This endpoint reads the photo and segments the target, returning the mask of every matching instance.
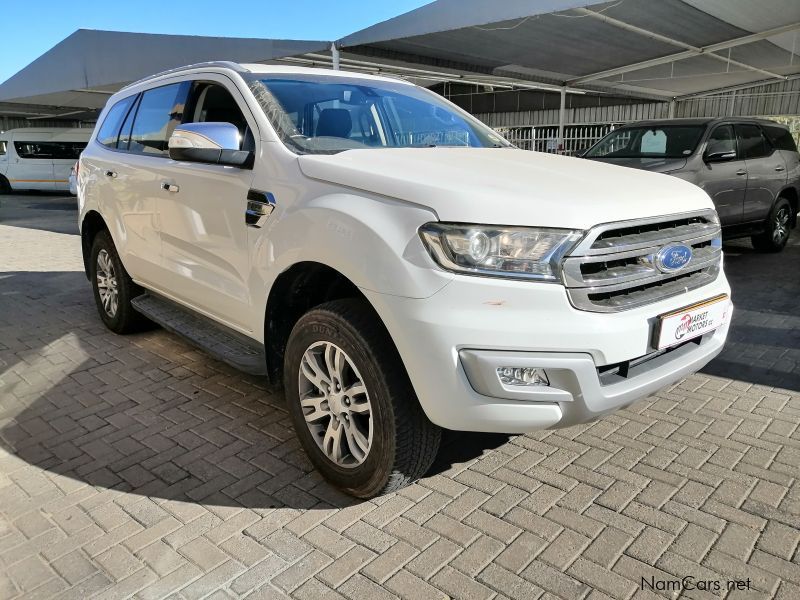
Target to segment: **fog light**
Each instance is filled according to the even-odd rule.
[[[506,385],[521,386],[549,386],[549,380],[544,370],[539,368],[525,367],[498,367],[497,374],[501,382]]]

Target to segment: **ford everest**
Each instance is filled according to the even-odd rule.
[[[442,429],[518,433],[583,423],[630,404],[698,370],[722,350],[731,318],[730,288],[723,273],[719,218],[707,193],[677,178],[576,159],[515,149],[492,130],[436,94],[399,79],[355,73],[277,66],[206,63],[159,74],[128,86],[110,98],[80,162],[78,188],[83,256],[101,319],[115,333],[131,332],[148,320],[170,329],[230,365],[282,384],[298,438],[314,465],[332,483],[354,496],[369,497],[398,488],[424,474],[435,457]]]

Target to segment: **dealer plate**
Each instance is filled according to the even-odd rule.
[[[714,330],[723,325],[729,317],[731,304],[728,295],[721,295],[659,316],[656,328],[655,347],[660,350],[686,341]]]

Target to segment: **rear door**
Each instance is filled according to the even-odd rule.
[[[741,222],[742,218],[744,199],[747,186],[747,172],[745,162],[737,153],[737,142],[733,125],[729,124],[722,124],[716,126],[709,134],[704,153],[717,152],[732,152],[737,154],[735,159],[724,162],[707,162],[703,165],[698,183],[712,199],[723,226],[735,225]]]
[[[767,139],[762,130],[757,124],[743,123],[736,125],[736,129],[740,152],[745,160],[747,172],[747,187],[743,211],[743,222],[764,221],[769,215],[776,197],[786,182],[786,165],[780,152],[776,151]]]

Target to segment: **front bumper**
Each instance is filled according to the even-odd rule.
[[[651,346],[653,329],[658,315],[731,291],[722,273],[713,283],[679,296],[633,310],[610,314],[594,313],[573,309],[562,286],[458,276],[430,299],[410,299],[364,291],[391,333],[424,411],[431,421],[450,430],[521,433],[543,429],[572,426],[622,408],[694,373],[722,351],[731,319],[718,329],[666,353],[656,354]],[[544,368],[550,380],[550,387],[520,388],[499,383],[496,367],[508,365]],[[610,365],[632,361],[620,371],[626,376],[615,374]]]

